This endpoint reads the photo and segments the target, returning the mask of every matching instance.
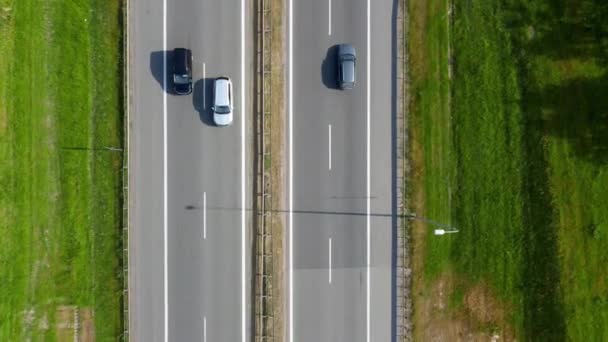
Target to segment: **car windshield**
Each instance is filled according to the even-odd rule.
[[[221,114],[226,114],[230,113],[230,109],[229,106],[216,106],[215,111],[216,113]]]
[[[355,61],[355,56],[350,54],[346,54],[341,56],[341,60],[346,61]]]
[[[174,74],[174,83],[179,84],[186,84],[190,82],[189,78],[187,74],[180,75],[178,74]]]

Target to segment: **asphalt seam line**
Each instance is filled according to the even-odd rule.
[[[164,341],[169,342],[168,293],[168,244],[167,240],[168,236],[168,204],[167,191],[168,187],[167,166],[167,84],[167,0],[163,0],[163,257],[164,289]]]
[[[371,177],[370,172],[370,127],[371,123],[370,118],[370,103],[371,91],[370,68],[371,62],[370,45],[370,0],[367,0],[367,28],[366,51],[366,81],[366,119],[367,123],[366,128],[366,179],[366,214],[367,212],[366,223],[367,238],[366,241],[367,245],[366,250],[366,263],[367,267],[366,271],[367,275],[366,280],[367,284],[366,293],[366,341],[369,342],[371,341],[370,323],[371,319],[370,314],[370,297],[371,273],[370,269],[371,265],[371,233],[370,210],[371,205],[370,198],[371,187],[370,182]]]
[[[246,105],[245,86],[246,82],[245,65],[245,0],[241,0],[241,61],[241,115],[242,119],[241,128],[241,311],[242,309],[241,318],[242,342],[247,342],[246,303],[246,216],[246,198],[245,194],[246,186],[246,171],[245,167],[246,159],[245,155],[246,143],[245,139],[246,115]]]

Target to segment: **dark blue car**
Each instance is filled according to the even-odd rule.
[[[356,52],[353,46],[349,44],[342,44],[338,46],[337,62],[338,64],[338,72],[337,79],[340,89],[344,90],[348,89],[352,89],[355,85]]]

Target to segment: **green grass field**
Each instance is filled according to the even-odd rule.
[[[0,137],[0,280],[0,341],[37,340],[72,340],[73,336],[60,325],[70,323],[61,311],[67,307],[76,306],[80,313],[83,335],[95,335],[98,340],[116,340],[122,332],[121,228],[121,173],[122,153],[104,149],[108,147],[120,148],[122,144],[122,60],[121,1],[58,1],[0,0]]]
[[[422,248],[417,249],[421,261],[417,270],[424,275],[416,290],[422,298],[429,293],[423,289],[447,271],[453,272],[457,279],[452,290],[455,314],[463,311],[462,294],[477,284],[487,284],[505,311],[504,321],[480,325],[481,330],[497,330],[496,325],[507,324],[521,340],[608,340],[608,206],[608,25],[602,22],[608,14],[608,6],[601,1],[487,1],[455,1],[453,24],[449,30],[446,18],[448,3],[444,0],[414,0],[409,3],[411,13],[418,13],[409,24],[412,94],[410,123],[415,144],[421,151],[413,154],[414,167],[422,171],[413,181],[423,203],[412,205],[418,214],[460,228],[460,233],[445,238],[419,233]],[[453,78],[448,78],[448,40],[453,50]],[[418,229],[431,230],[427,225],[421,225]]]

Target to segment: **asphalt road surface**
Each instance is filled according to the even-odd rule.
[[[296,341],[391,341],[394,335],[393,295],[393,253],[392,236],[395,224],[394,201],[394,142],[396,138],[393,125],[395,119],[392,39],[393,35],[393,0],[373,0],[371,7],[367,0],[291,0],[289,13],[288,83],[290,132],[289,147],[290,163],[289,195],[290,261],[289,341]],[[357,51],[356,87],[352,90],[342,91],[335,88],[335,45],[350,42]]]
[[[242,0],[171,0],[141,1],[131,0],[129,9],[131,110],[130,115],[130,288],[130,337],[136,341],[244,341],[250,334],[249,271],[250,235],[248,227],[251,202],[251,180],[248,174],[251,152],[245,143],[249,132],[251,112],[244,82],[250,80],[252,47],[245,43],[251,24],[243,21],[251,10],[249,2],[244,6]],[[221,128],[213,126],[211,110],[213,78],[227,75],[233,79],[234,121],[231,127]],[[171,49],[185,46],[193,51],[194,92],[188,96],[171,95]]]

